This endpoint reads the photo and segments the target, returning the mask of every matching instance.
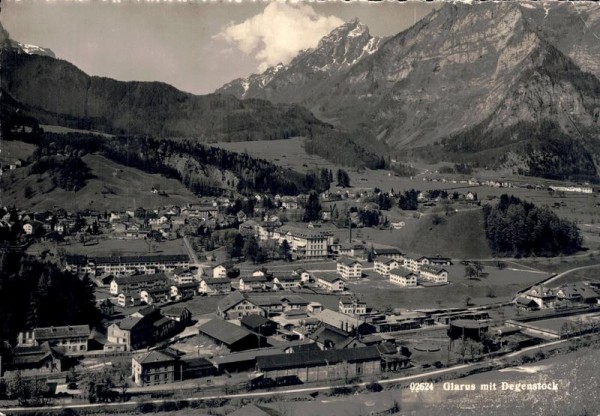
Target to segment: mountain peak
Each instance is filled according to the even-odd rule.
[[[325,47],[328,44],[338,42],[345,39],[360,38],[370,38],[369,29],[367,26],[360,22],[358,18],[355,18],[334,29],[327,35],[321,39],[317,47],[317,49]]]
[[[48,56],[54,58],[56,57],[53,51],[47,48],[39,47],[39,46],[21,43],[11,39],[9,34],[7,30],[0,24],[0,49],[11,49],[15,50],[19,53],[23,53],[33,55],[39,55]]]
[[[240,98],[264,98],[279,102],[286,102],[301,101],[302,96],[311,92],[302,87],[304,83],[318,89],[315,85],[328,80],[351,67],[365,57],[374,53],[382,43],[382,38],[370,36],[368,27],[360,22],[356,17],[334,29],[320,40],[317,47],[300,51],[296,57],[287,65],[280,64],[265,71],[261,74],[254,74],[247,78],[234,80],[220,88],[216,92],[232,94]]]

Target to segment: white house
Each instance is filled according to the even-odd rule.
[[[389,276],[391,282],[398,285],[406,287],[412,287],[417,286],[417,274],[405,268],[398,268],[390,271]]]
[[[434,283],[448,283],[448,273],[445,269],[438,266],[432,265],[422,265],[420,271],[420,278],[422,281]]]
[[[315,274],[315,277],[317,285],[331,292],[341,292],[345,290],[345,286],[344,281],[340,276],[335,273],[326,272],[324,273]]]
[[[289,290],[302,287],[302,280],[300,276],[294,275],[286,275],[284,276],[277,276],[273,278],[273,282],[275,286],[284,290]]]
[[[244,276],[239,278],[239,291],[247,291],[266,290],[268,281],[265,276]]]
[[[337,261],[337,273],[341,276],[346,279],[359,278],[362,276],[362,265],[359,261],[347,258],[342,258]]]
[[[378,257],[374,262],[374,268],[376,272],[384,276],[389,276],[389,272],[394,269],[398,268],[402,264],[397,260],[386,257]]]
[[[227,276],[227,268],[222,264],[218,264],[220,265],[215,266],[212,271],[213,273],[213,278],[226,278]]]
[[[338,308],[339,308],[339,312],[348,315],[362,315],[366,314],[367,310],[367,306],[366,302],[361,301],[356,298],[346,299],[348,298],[340,298]]]
[[[231,292],[231,284],[229,280],[220,278],[203,278],[200,282],[199,289],[199,293],[208,295],[212,295],[227,294]]]

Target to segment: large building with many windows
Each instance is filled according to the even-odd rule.
[[[116,276],[129,275],[136,273],[149,274],[160,272],[172,272],[181,268],[189,268],[190,263],[188,254],[174,255],[123,256],[93,257],[74,255],[65,256],[66,265],[66,269],[76,272],[81,275],[86,273],[94,276],[98,276],[112,274]]]
[[[306,228],[290,227],[285,226],[279,229],[273,234],[273,238],[276,238],[281,245],[285,239],[290,247],[293,256],[300,258],[322,258],[328,256],[328,248],[333,242],[333,236],[329,233],[324,231]]]
[[[176,366],[179,360],[175,357],[162,351],[154,350],[139,355],[132,358],[132,379],[137,386],[145,386],[158,385],[172,383],[175,381]]]
[[[90,336],[90,328],[86,325],[71,325],[67,326],[45,327],[36,328],[31,331],[25,331],[18,334],[18,344],[22,346],[39,346],[47,342],[50,347],[60,347],[68,354],[73,354],[87,351],[88,347],[88,340]]]

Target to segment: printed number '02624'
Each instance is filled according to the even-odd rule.
[[[410,387],[411,392],[433,391],[433,383],[412,383],[411,382]]]

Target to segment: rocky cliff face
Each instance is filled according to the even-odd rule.
[[[531,131],[561,139],[560,149],[569,141],[576,142],[579,151],[598,162],[597,143],[600,131],[600,83],[594,73],[600,72],[600,46],[593,29],[600,24],[600,9],[595,5],[586,5],[587,14],[583,17],[578,6],[560,5],[521,5],[516,2],[505,3],[448,4],[427,16],[412,27],[379,44],[373,52],[345,62],[351,63],[313,85],[298,64],[307,58],[303,52],[282,71],[263,87],[260,93],[253,90],[252,94],[284,101],[294,101],[291,93],[295,79],[290,74],[297,74],[301,91],[295,96],[323,117],[347,128],[358,130],[397,149],[420,149],[415,154],[432,156],[437,159],[457,156],[462,160],[466,154],[485,152],[514,143],[514,148],[501,150],[517,152],[519,161],[526,164],[530,159],[522,142],[528,140]],[[321,42],[325,45],[335,42],[341,45],[349,35],[337,36],[333,33]],[[496,166],[504,162],[495,156],[490,159],[477,156],[480,162]],[[535,136],[536,143],[543,143],[543,137]],[[328,51],[344,49],[329,46]]]
[[[410,147],[431,144],[455,132],[480,123],[492,114],[498,116],[490,126],[513,124],[519,121],[536,121],[551,114],[564,113],[564,107],[568,107],[574,118],[589,124],[593,115],[589,110],[597,104],[598,97],[574,85],[569,78],[580,78],[580,71],[577,66],[531,28],[518,4],[497,4],[461,5],[447,5],[404,32],[387,41],[376,53],[353,66],[332,88],[314,99],[322,108],[325,114],[333,114],[347,123],[371,124],[374,135],[395,146]],[[551,80],[558,77],[558,72],[569,72],[569,76],[562,76],[560,85],[554,85]],[[588,102],[589,106],[577,105],[582,100]]]
[[[239,98],[262,98],[277,102],[301,102],[317,93],[321,87],[326,87],[329,82],[341,73],[347,70],[362,59],[374,53],[383,42],[382,38],[370,36],[369,28],[355,19],[335,29],[321,40],[316,48],[301,51],[288,65],[281,64],[270,68],[261,74],[254,74],[247,78],[237,79],[218,89],[217,93],[231,94]]]

